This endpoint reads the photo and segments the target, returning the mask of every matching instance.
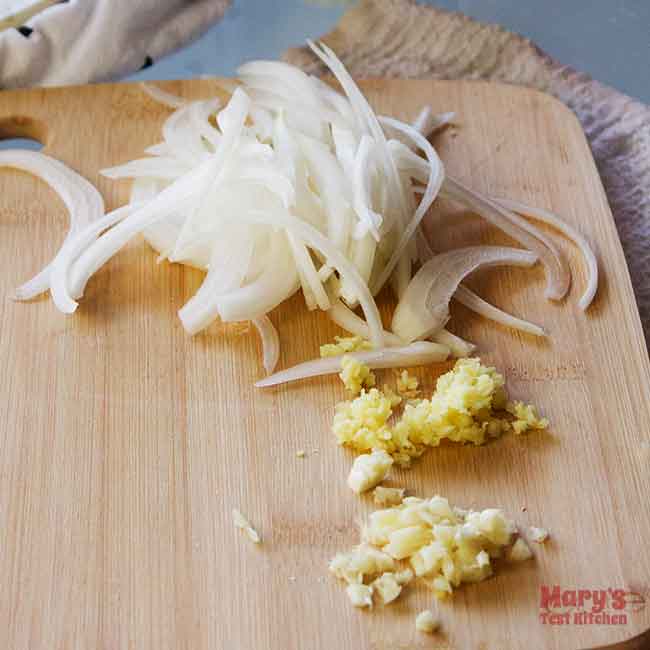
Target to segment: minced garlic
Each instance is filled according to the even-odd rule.
[[[525,561],[533,557],[532,551],[523,538],[518,538],[513,546],[509,550],[507,554],[507,559],[512,562],[520,562]]]
[[[399,506],[378,510],[371,514],[362,529],[362,544],[348,553],[337,555],[330,564],[330,571],[349,584],[369,584],[383,602],[389,602],[400,596],[396,586],[401,587],[415,577],[426,583],[438,599],[448,597],[459,584],[482,581],[493,574],[492,559],[502,556],[504,549],[509,560],[522,561],[533,555],[521,537],[511,546],[517,530],[515,525],[501,510],[493,508],[480,511],[463,510],[451,507],[445,498],[435,496],[429,499],[406,497]],[[408,562],[411,569],[399,570],[402,561]]]
[[[347,355],[342,358],[341,365],[342,370],[339,376],[343,382],[346,388],[356,395],[361,391],[362,387],[369,388],[375,386],[375,376],[366,365],[362,363],[353,357]]]
[[[373,488],[386,477],[394,461],[384,450],[376,450],[369,454],[364,454],[357,457],[354,462],[347,480],[348,486],[355,492],[359,494]]]
[[[351,584],[345,589],[353,606],[361,608],[368,607],[372,607],[373,601],[372,602],[373,587],[362,584],[358,584]]]
[[[335,336],[336,343],[332,344],[325,344],[320,347],[320,357],[328,357],[337,356],[352,352],[372,350],[373,348],[372,344],[368,341],[358,336],[344,337]]]
[[[363,582],[364,578],[386,572],[391,572],[396,567],[393,558],[374,546],[363,543],[346,553],[339,553],[330,561],[329,568],[334,575],[350,584]]]
[[[417,615],[415,622],[415,626],[418,631],[425,633],[433,633],[439,628],[439,622],[430,610],[424,610]]]
[[[372,582],[371,585],[374,594],[377,594],[383,604],[387,604],[395,600],[400,594],[402,590],[402,586],[398,581],[393,573],[388,572],[383,574]]]

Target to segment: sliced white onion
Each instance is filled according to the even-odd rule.
[[[157,143],[146,148],[144,152],[149,155],[154,156],[169,157],[174,155],[173,150],[164,142],[160,142],[162,143]]]
[[[50,286],[53,300],[57,307],[64,313],[73,313],[79,304],[73,299],[69,286],[69,273],[73,264],[87,247],[103,232],[125,218],[143,204],[130,203],[107,214],[93,221],[63,244],[59,252],[51,264]]]
[[[420,341],[402,347],[388,347],[369,351],[349,353],[345,356],[351,356],[372,369],[382,369],[398,367],[412,367],[445,361],[449,355],[449,347],[432,342]],[[267,387],[312,377],[339,373],[341,369],[341,355],[332,357],[321,358],[303,363],[279,372],[257,382],[255,387]]]
[[[371,334],[367,323],[339,300],[333,302],[331,308],[326,312],[329,318],[340,327],[350,333],[367,340]],[[405,342],[393,333],[384,330],[384,341],[386,346],[395,347],[404,346]]]
[[[422,220],[435,199],[442,185],[444,178],[444,168],[432,145],[417,131],[409,125],[391,118],[381,117],[380,120],[382,124],[390,126],[412,140],[425,153],[429,166],[429,176],[426,188],[419,205],[409,224],[405,229],[389,260],[378,277],[377,281],[373,283],[373,294],[377,293],[388,279],[399,260],[419,226]]]
[[[221,103],[219,99],[215,99],[193,102],[190,104],[189,115],[191,125],[195,128],[197,133],[213,146],[213,150],[218,145],[221,135],[217,129],[211,124],[210,119],[220,107]],[[261,119],[260,114],[256,112],[257,119]]]
[[[188,171],[191,167],[187,164],[174,158],[164,157],[158,157],[146,158],[131,161],[125,164],[100,170],[100,174],[110,179],[131,178],[136,178],[143,177],[165,179],[175,179]]]
[[[511,328],[542,337],[547,336],[546,331],[539,326],[524,320],[518,318],[506,312],[486,301],[461,283],[454,294],[454,299],[462,304],[469,309],[482,316]],[[435,254],[421,228],[418,232],[418,249],[420,252],[420,261],[425,262]]]
[[[455,112],[447,112],[435,114],[430,105],[425,105],[418,114],[411,124],[415,129],[427,139],[438,130],[452,123],[456,116]],[[414,146],[413,142],[405,139],[401,133],[393,132],[390,127],[386,127],[390,135],[400,141],[408,147],[413,148]]]
[[[230,294],[239,289],[244,281],[250,258],[253,254],[253,240],[247,236],[246,226],[230,223],[223,230],[223,238],[217,240],[213,249],[208,271],[199,290],[177,313],[186,331],[192,335],[205,328],[220,315],[221,300],[225,294]],[[286,253],[286,248],[282,248],[282,252]],[[240,298],[239,304],[245,301]]]
[[[340,301],[336,301],[326,313],[330,319],[340,327],[349,333],[367,340],[370,332],[367,323]],[[432,337],[433,342],[446,346],[454,357],[458,358],[469,357],[476,349],[475,345],[464,340],[445,329],[442,329]],[[391,332],[384,331],[384,340],[387,347],[399,347],[404,346],[404,341]]]
[[[326,237],[313,227],[288,214],[279,212],[265,212],[252,210],[241,214],[238,218],[247,222],[265,224],[285,229],[302,240],[310,247],[320,252],[326,259],[328,264],[337,270],[343,278],[347,278],[355,290],[369,326],[371,342],[378,348],[383,347],[383,329],[379,312],[376,304],[372,295],[356,269],[339,250],[333,246]]]
[[[88,247],[71,268],[70,285],[71,295],[77,298],[81,296],[89,278],[134,236],[157,221],[161,221],[194,198],[201,188],[207,173],[211,171],[211,161],[207,161],[162,191],[148,203],[135,211],[100,237]]]
[[[353,177],[354,195],[354,208],[359,220],[353,236],[358,240],[363,238],[367,232],[371,234],[376,241],[380,241],[380,230],[383,220],[382,216],[372,209],[372,200],[371,181],[374,170],[371,161],[374,145],[373,140],[370,136],[363,134],[354,161],[354,173]]]
[[[316,306],[323,310],[329,309],[330,305],[330,301],[324,288],[309,252],[303,242],[299,241],[295,236],[289,235],[288,239],[297,268],[305,295],[312,295]]]
[[[426,138],[430,137],[435,131],[452,123],[455,118],[455,112],[449,112],[434,114],[430,106],[425,106],[420,112],[413,123],[413,127]]]
[[[278,362],[280,354],[280,349],[279,336],[277,330],[266,314],[253,320],[252,322],[258,332],[261,340],[263,351],[263,364],[266,371],[269,375],[273,372]]]
[[[476,345],[465,340],[457,336],[446,329],[441,329],[440,331],[433,335],[432,340],[435,342],[448,347],[452,355],[457,358],[466,358],[471,356],[476,349]]]
[[[337,111],[347,123],[350,128],[354,122],[354,115],[348,100],[326,83],[316,76],[310,75],[310,78],[319,94],[319,96],[329,103],[333,109]],[[338,122],[332,124],[333,130],[338,124]]]
[[[510,236],[537,255],[546,268],[548,276],[545,296],[553,300],[561,300],[566,294],[570,285],[571,275],[565,260],[555,245],[544,233],[533,227],[521,217],[495,203],[490,199],[467,187],[456,179],[447,177],[442,188],[442,193],[448,197],[476,211],[479,215]]]
[[[396,209],[396,226],[404,228],[409,217],[407,210],[405,195],[396,166],[388,148],[384,132],[376,115],[343,64],[333,51],[325,44],[321,42],[318,46],[308,39],[308,44],[312,50],[325,64],[336,78],[350,101],[358,126],[362,133],[366,133],[374,137],[378,157],[382,164],[385,176],[385,185],[381,186],[387,193]],[[388,226],[392,226],[392,219],[388,219]],[[387,213],[385,217],[393,216]]]
[[[332,243],[342,251],[347,250],[351,227],[351,198],[344,174],[336,158],[330,151],[329,147],[306,136],[300,136],[299,140],[301,152],[304,156],[307,170],[309,175],[319,187],[320,198],[327,218],[327,234]]]
[[[578,303],[582,310],[586,310],[592,302],[598,287],[598,265],[596,257],[588,242],[581,233],[572,226],[554,214],[546,210],[527,205],[521,202],[505,199],[492,199],[504,208],[547,224],[562,232],[566,237],[573,241],[581,251],[588,270],[588,285]]]
[[[184,106],[173,113],[166,121],[163,125],[163,135],[165,143],[178,160],[192,167],[204,160],[209,153],[206,149],[202,140],[195,131],[191,123],[190,106]]]
[[[507,264],[518,266],[532,266],[538,259],[536,255],[528,251],[504,247],[478,246],[458,249],[437,255],[422,266],[411,282],[404,296],[398,304],[393,316],[391,329],[404,340],[411,341],[433,335],[443,327],[449,318],[449,302],[463,279],[478,268]]]
[[[185,106],[188,102],[184,99],[178,96],[163,90],[157,86],[143,81],[140,85],[144,92],[157,102],[170,108],[176,109]]]
[[[28,300],[49,289],[52,266],[67,243],[91,222],[100,218],[104,213],[104,201],[99,191],[84,178],[62,163],[42,153],[23,150],[6,150],[0,152],[0,167],[8,167],[27,172],[42,179],[59,195],[69,211],[70,225],[62,246],[52,262],[46,266],[33,278],[16,289],[14,297],[18,300]],[[59,308],[64,307],[55,300]]]
[[[500,309],[485,300],[461,284],[459,285],[454,294],[454,299],[481,316],[510,328],[518,330],[539,337],[547,337],[547,332],[541,327],[528,321],[523,320]]]
[[[25,294],[50,287],[55,304],[63,311],[72,312],[90,276],[134,236],[142,232],[163,258],[208,270],[200,289],[178,313],[185,328],[193,334],[216,320],[252,320],[261,334],[267,373],[276,365],[279,351],[278,337],[266,314],[301,287],[308,308],[320,307],[345,330],[371,340],[376,350],[363,353],[373,367],[401,366],[445,358],[451,349],[457,357],[471,354],[474,346],[442,328],[448,317],[448,302],[453,296],[482,315],[536,335],[544,335],[542,328],[504,313],[458,284],[477,267],[505,263],[529,266],[539,257],[547,269],[547,295],[557,300],[566,293],[570,280],[569,269],[552,240],[516,212],[554,225],[582,248],[590,272],[588,288],[580,303],[585,309],[596,291],[597,269],[594,254],[580,235],[553,215],[515,202],[494,201],[445,176],[442,164],[425,135],[454,118],[452,113],[436,116],[425,106],[412,126],[391,118],[378,118],[340,60],[326,45],[310,45],[338,80],[345,95],[288,64],[256,61],[239,69],[244,86],[231,87],[232,97],[221,110],[219,99],[188,102],[154,87],[142,86],[151,96],[176,109],[163,125],[163,140],[146,151],[152,157],[103,170],[111,178],[134,178],[131,204],[105,215],[97,190],[85,186],[64,165],[49,163],[48,171],[73,184],[70,196],[71,231],[50,268],[21,290]],[[413,262],[432,254],[421,228],[423,218],[440,192],[472,209],[533,251],[493,247],[463,249],[433,256],[411,280]],[[389,281],[400,300],[393,319],[394,333],[384,331],[373,296]],[[310,376],[339,369],[337,361],[318,360],[269,378]],[[426,185],[416,206],[413,182]],[[349,308],[361,304],[365,318],[360,318]],[[435,342],[402,343],[430,336]]]

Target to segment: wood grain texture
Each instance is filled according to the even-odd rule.
[[[411,119],[422,104],[457,112],[459,127],[442,133],[435,142],[451,174],[490,194],[528,201],[556,211],[583,230],[597,250],[603,269],[601,291],[587,316],[575,306],[586,279],[575,249],[563,245],[575,271],[574,288],[565,304],[551,304],[542,299],[543,271],[500,270],[481,275],[473,284],[485,298],[547,327],[554,338],[546,344],[475,318],[460,307],[454,310],[450,329],[478,343],[483,357],[506,371],[511,394],[538,403],[553,422],[549,435],[508,436],[482,448],[446,446],[431,451],[409,471],[395,471],[393,480],[418,495],[444,494],[461,506],[501,506],[523,526],[544,525],[552,531],[552,542],[536,549],[535,562],[499,567],[496,578],[459,589],[451,602],[438,606],[444,634],[430,639],[414,632],[414,614],[436,604],[424,589],[409,590],[395,606],[363,613],[350,607],[343,589],[325,570],[330,556],[358,540],[357,519],[373,507],[344,486],[352,457],[336,446],[329,430],[334,404],[345,396],[337,379],[322,379],[260,393],[251,384],[263,374],[258,340],[248,324],[216,325],[194,339],[186,336],[175,313],[200,285],[201,273],[156,261],[156,255],[138,240],[98,272],[75,316],[62,316],[46,298],[26,305],[9,301],[10,292],[53,254],[65,231],[65,209],[47,186],[24,174],[5,169],[0,173],[1,277],[0,328],[0,646],[17,650],[153,650],[393,648],[483,649],[644,647],[650,625],[650,607],[629,614],[626,626],[549,626],[538,623],[540,584],[593,589],[622,588],[650,595],[648,492],[650,487],[649,365],[626,265],[602,187],[578,122],[560,102],[535,91],[478,82],[368,81],[362,87],[381,112]],[[47,151],[97,183],[111,208],[125,202],[129,185],[100,178],[98,169],[134,158],[156,141],[167,110],[155,104],[134,84],[0,93],[0,135],[37,135]],[[282,366],[317,355],[318,345],[339,332],[321,315],[306,312],[298,296],[271,313],[283,343]],[[506,241],[472,216],[439,206],[436,212],[451,227],[431,229],[440,245]],[[231,508],[238,507],[260,531],[264,543],[255,547],[231,523]],[[165,88],[194,98],[214,94],[213,81],[164,83]],[[446,365],[417,372],[429,390]]]

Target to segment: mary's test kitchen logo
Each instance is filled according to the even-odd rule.
[[[541,585],[540,592],[540,605],[539,620],[542,624],[558,626],[563,625],[627,625],[630,615],[643,609],[646,603],[646,597],[641,593],[619,588],[596,589],[572,588],[565,588],[559,585]]]

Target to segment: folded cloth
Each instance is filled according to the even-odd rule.
[[[496,26],[482,24],[463,15],[416,4],[413,0],[363,0],[346,13],[333,31],[322,38],[340,57],[355,77],[383,77],[492,80],[533,87],[554,95],[571,108],[580,121],[590,144],[608,197],[627,259],[646,337],[650,344],[650,108],[553,60],[528,40]],[[285,59],[311,72],[320,73],[325,69],[309,50],[303,47],[287,51]]]
[[[37,2],[14,1],[15,11],[0,21],[0,87],[18,87],[36,85],[62,85],[111,80],[136,71],[197,37],[224,14],[231,0],[71,0],[55,3],[41,0]],[[7,28],[11,23],[11,16],[30,16],[29,6],[37,12],[23,24]]]

